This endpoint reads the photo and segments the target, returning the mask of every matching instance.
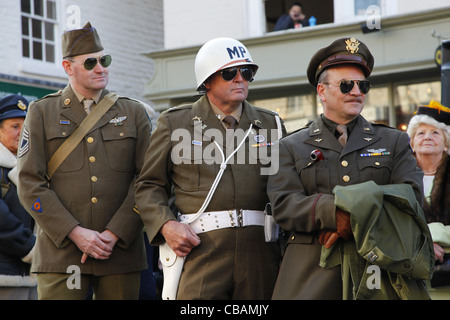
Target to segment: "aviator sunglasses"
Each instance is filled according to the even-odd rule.
[[[222,75],[223,80],[228,81],[233,80],[236,76],[239,69],[241,75],[244,80],[249,81],[249,82],[253,80],[253,72],[252,68],[248,67],[242,67],[240,68],[234,67],[230,68],[228,68],[220,71],[221,77]]]
[[[90,70],[94,69],[94,68],[97,64],[97,62],[99,62],[101,66],[105,68],[109,67],[112,61],[112,57],[109,55],[105,55],[99,58],[94,57],[90,57],[84,60],[83,65],[85,69],[89,71]],[[78,61],[74,59],[69,59],[72,61]]]
[[[351,92],[354,87],[355,83],[356,82],[358,86],[361,93],[366,94],[370,91],[371,83],[367,80],[343,80],[338,84],[340,85],[335,85],[333,86],[338,86],[340,87],[340,91],[344,94]],[[329,83],[324,83],[328,85],[334,85]]]

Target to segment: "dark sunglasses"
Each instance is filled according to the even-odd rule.
[[[253,80],[253,72],[252,68],[248,67],[242,67],[240,68],[234,67],[230,68],[228,68],[220,71],[221,77],[222,75],[223,80],[228,81],[233,80],[236,76],[239,69],[241,75],[244,80],[249,81],[249,82]]]
[[[343,94],[347,94],[347,93],[351,92],[354,87],[355,83],[356,82],[361,93],[366,94],[370,91],[371,83],[367,80],[342,80],[339,84],[340,90]],[[329,83],[324,83],[328,85],[334,85]]]
[[[112,57],[109,55],[105,55],[99,58],[94,57],[86,58],[88,59],[84,60],[83,65],[86,70],[93,70],[97,64],[97,62],[99,62],[101,66],[105,68],[109,67],[112,61]],[[79,62],[78,61],[74,59],[72,59],[70,60]]]

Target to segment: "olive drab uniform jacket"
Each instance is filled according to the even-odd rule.
[[[221,160],[219,152],[213,141],[214,139],[224,151],[225,158],[239,143],[234,143],[233,148],[225,146],[225,130],[216,117],[209,104],[207,97],[203,96],[196,103],[172,108],[161,114],[156,130],[152,137],[151,150],[137,183],[137,201],[139,210],[146,226],[146,231],[151,242],[156,245],[161,244],[164,240],[159,233],[161,226],[166,222],[175,218],[168,205],[173,185],[175,193],[175,207],[182,214],[196,213],[202,205],[210,189],[219,170]],[[256,107],[244,102],[242,114],[239,124],[242,134],[248,130],[251,123],[253,127],[248,138],[233,161],[227,167],[206,211],[215,211],[233,209],[264,210],[267,200],[266,185],[268,176],[261,169],[271,170],[271,154],[272,146],[270,142],[278,140],[275,112]],[[285,126],[281,123],[283,135],[285,132]],[[183,150],[183,146],[188,147],[189,151]]]
[[[347,186],[373,180],[377,185],[398,184],[411,184],[417,200],[422,205],[422,173],[417,167],[415,158],[413,157],[406,133],[379,124],[369,123],[360,115],[350,135],[344,149],[333,134],[328,130],[320,116],[308,127],[300,130],[280,140],[280,168],[277,174],[269,177],[268,192],[272,207],[273,216],[282,228],[290,233],[287,246],[274,292],[274,299],[342,299],[342,282],[339,268],[326,270],[319,266],[322,245],[318,241],[319,232],[325,229],[336,230],[336,210],[335,199],[332,193],[335,186]],[[314,150],[319,150],[323,155],[323,160],[312,161],[309,154]],[[364,197],[364,194],[355,193],[354,197]]]
[[[149,143],[151,125],[144,106],[135,100],[121,97],[115,103],[92,128],[56,171],[50,181],[46,180],[47,165],[50,158],[64,141],[70,136],[87,115],[69,84],[64,90],[47,96],[32,103],[24,124],[18,156],[19,182],[18,191],[22,203],[38,224],[36,256],[33,265],[33,272],[67,272],[68,265],[80,266],[82,273],[101,275],[138,271],[146,268],[146,262],[142,230],[143,224],[135,207],[134,194],[134,182],[141,169],[144,155]],[[84,264],[80,263],[82,253],[76,245],[68,239],[69,232],[77,225],[100,232],[108,229],[119,237],[112,254],[108,260],[98,260],[89,257]],[[103,90],[101,100],[109,91]]]

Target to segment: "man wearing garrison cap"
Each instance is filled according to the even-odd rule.
[[[361,114],[370,86],[369,78],[374,65],[374,58],[367,46],[355,37],[338,39],[314,54],[307,69],[308,80],[316,89],[323,106],[323,113],[307,126],[280,140],[279,170],[277,174],[269,177],[267,190],[272,206],[273,217],[289,235],[286,249],[273,295],[273,299],[378,299],[429,298],[423,283],[412,276],[401,279],[402,275],[388,275],[393,270],[381,268],[381,288],[376,286],[368,287],[367,277],[374,273],[367,266],[376,265],[384,256],[381,249],[375,253],[356,251],[362,248],[378,246],[397,235],[402,239],[404,234],[381,234],[375,226],[383,228],[383,224],[369,223],[379,216],[369,196],[376,193],[373,187],[366,195],[368,182],[380,187],[406,185],[413,203],[417,203],[417,208],[422,202],[422,174],[417,168],[408,143],[408,137],[405,133],[383,125],[368,122]],[[336,194],[337,190],[349,190],[356,187],[358,192],[351,192],[352,203],[364,203],[355,212],[341,205],[341,193]],[[424,244],[429,235],[424,227],[423,231],[419,229],[420,236],[416,243]],[[426,258],[434,257],[428,241],[423,252]],[[424,270],[432,270],[430,265],[417,266],[412,263],[410,268],[420,267]],[[409,243],[403,246],[416,254],[415,248]],[[403,282],[404,290],[394,283],[390,279]],[[423,221],[420,211],[416,221]],[[366,231],[375,237],[365,236]],[[415,220],[407,220],[415,226]],[[404,226],[397,226],[399,231]]]
[[[24,124],[18,156],[19,180],[19,195],[23,204],[39,225],[36,253],[32,271],[37,273],[39,299],[85,299],[92,287],[95,299],[137,299],[139,295],[140,272],[147,267],[142,231],[143,225],[134,202],[134,181],[142,166],[144,154],[148,146],[151,127],[144,105],[135,100],[117,95],[107,90],[109,67],[113,58],[105,52],[96,29],[88,23],[80,29],[67,31],[62,36],[62,65],[69,78],[69,84],[62,90],[33,102]],[[88,127],[87,133],[79,133],[78,127]],[[69,143],[75,146],[70,152],[65,151]],[[80,140],[71,140],[80,135]]]

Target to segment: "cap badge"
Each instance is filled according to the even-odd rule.
[[[17,107],[22,110],[26,110],[26,108],[27,108],[25,104],[22,100],[18,100]]]
[[[345,49],[353,54],[358,52],[359,50],[359,48],[360,42],[353,37],[345,41],[347,45]]]

